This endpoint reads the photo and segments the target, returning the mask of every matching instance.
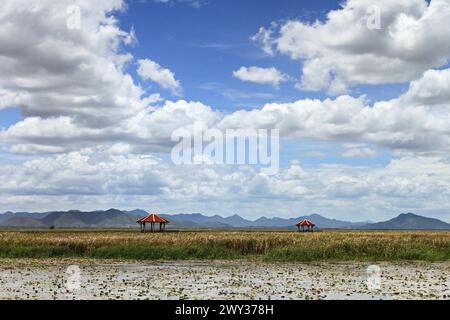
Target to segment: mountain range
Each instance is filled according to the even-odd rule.
[[[168,227],[170,229],[296,229],[295,224],[301,220],[308,219],[312,221],[321,229],[344,229],[381,230],[385,229],[394,230],[416,230],[420,229],[433,230],[450,230],[450,225],[440,220],[421,216],[410,213],[404,214],[387,221],[374,223],[370,222],[361,222],[357,223],[326,218],[318,214],[307,215],[289,219],[279,218],[270,218],[262,217],[254,221],[248,220],[238,215],[223,217],[218,215],[208,216],[199,213],[187,214],[183,214],[161,215],[171,221]],[[15,213],[9,212],[0,215],[0,228],[22,228],[26,229],[61,228],[72,228],[76,229],[87,228],[122,228],[126,229],[137,228],[136,220],[147,215],[146,211],[138,209],[130,211],[123,211],[114,209],[103,211],[84,212],[77,210],[39,213],[19,212]]]
[[[444,230],[450,230],[450,224],[437,219],[425,217],[417,215],[410,213],[400,214],[399,216],[387,221],[369,224],[361,227],[361,229],[384,230]]]

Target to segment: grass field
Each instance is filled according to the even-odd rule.
[[[0,258],[42,258],[71,257],[113,259],[166,260],[257,259],[265,261],[281,261],[298,262],[334,260],[339,261],[364,261],[369,260],[386,261],[405,260],[450,261],[450,232],[404,231],[324,231],[311,233],[256,231],[214,231],[151,233],[142,234],[136,231],[75,231],[49,230],[47,231],[0,231]]]

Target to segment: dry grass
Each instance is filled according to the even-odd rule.
[[[52,257],[56,256],[145,259],[218,259],[257,257],[272,261],[307,261],[330,260],[365,260],[369,259],[384,260],[450,260],[450,232],[402,231],[326,231],[311,233],[255,231],[218,231],[174,232],[151,234],[142,234],[136,231],[68,231],[55,230],[51,231],[0,231],[0,257]]]

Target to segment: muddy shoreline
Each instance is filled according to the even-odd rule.
[[[100,299],[274,299],[438,299],[450,299],[450,262],[435,263],[415,262],[385,262],[377,264],[355,262],[285,263],[266,263],[251,261],[196,261],[174,262],[143,262],[66,259],[45,259],[41,260],[21,259],[2,259],[0,263],[0,299],[61,299],[65,300]]]

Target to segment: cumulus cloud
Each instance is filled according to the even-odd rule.
[[[446,69],[442,70],[429,70],[424,73],[422,77],[412,82],[407,93],[401,97],[403,103],[407,103],[417,105],[426,105],[431,106],[444,105],[448,105],[450,100],[450,69]]]
[[[377,151],[363,144],[347,144],[346,146],[345,144],[346,150],[342,153],[342,157],[347,158],[373,158],[377,156],[378,155]]]
[[[107,207],[114,206],[129,209],[130,203],[134,206],[146,206],[150,203],[159,210],[173,212],[177,210],[195,212],[199,210],[208,214],[219,213],[229,215],[237,209],[239,213],[257,217],[261,215],[261,207],[265,208],[264,214],[282,216],[319,211],[330,216],[360,220],[373,219],[372,213],[382,213],[386,219],[405,210],[442,212],[442,218],[449,218],[448,205],[450,198],[450,172],[447,158],[437,157],[405,157],[393,160],[384,167],[370,168],[339,165],[326,165],[305,169],[298,160],[293,162],[274,176],[261,175],[257,169],[250,167],[218,166],[176,166],[155,157],[132,155],[116,155],[100,150],[77,152],[29,160],[21,164],[9,164],[0,167],[0,178],[3,182],[0,188],[0,206],[17,210],[18,200],[22,209],[33,210],[39,205],[54,209],[82,208],[88,203],[95,203]],[[292,211],[293,206],[301,211],[296,213]]]
[[[98,146],[115,144],[121,142],[129,145],[129,152],[144,153],[162,151],[168,152],[173,145],[170,138],[173,131],[180,128],[192,131],[195,123],[199,121],[209,127],[213,127],[221,117],[220,113],[201,103],[179,100],[175,102],[168,101],[162,106],[144,110],[129,118],[118,122],[115,127],[99,128],[79,127],[71,117],[63,117],[43,119],[38,117],[29,117],[0,132],[0,140],[10,145],[9,151],[16,153],[54,153],[71,152],[87,148],[94,148]]]
[[[398,151],[425,153],[440,153],[448,151],[450,117],[446,102],[449,95],[449,70],[429,70],[420,78],[412,82],[408,91],[397,99],[376,102],[372,106],[362,97],[341,96],[334,99],[316,100],[306,99],[288,103],[272,103],[251,111],[242,110],[229,114],[224,114],[199,102],[169,101],[158,107],[161,97],[157,93],[146,97],[141,89],[123,69],[124,61],[133,57],[120,50],[133,36],[121,30],[111,12],[122,9],[124,4],[118,0],[101,2],[79,1],[82,17],[80,30],[67,29],[67,11],[63,10],[71,1],[45,1],[36,5],[33,10],[24,1],[7,1],[0,19],[1,30],[8,30],[0,33],[0,108],[19,106],[25,119],[0,132],[0,138],[5,148],[18,153],[52,153],[69,152],[109,144],[124,143],[135,152],[165,151],[173,144],[170,140],[171,132],[180,127],[191,128],[194,122],[201,121],[210,127],[227,128],[279,128],[283,137],[308,138],[330,141],[342,141],[369,142]],[[173,91],[178,91],[182,88],[172,72],[151,60],[145,59],[139,61],[141,75]],[[243,68],[234,73],[243,80],[277,85],[286,78],[275,68]],[[445,14],[446,6],[437,0],[433,0],[429,6],[423,5],[416,8],[420,14],[425,9],[430,19],[435,18],[437,7],[442,6],[439,14]],[[397,6],[407,13],[412,10],[407,2],[400,2],[403,6],[383,3],[380,3],[393,11],[392,20],[396,19]],[[363,2],[349,1],[341,10],[330,14],[328,24],[343,15],[342,11]],[[327,30],[330,26],[319,24],[307,27],[311,33],[317,28]],[[21,24],[7,23],[11,21],[25,21]],[[437,52],[446,51],[440,47]]]
[[[442,87],[431,101],[428,93],[419,93],[420,83],[428,83],[431,74],[441,80],[448,72],[443,70],[429,73],[422,78],[411,84],[411,88],[403,95],[396,99],[369,104],[364,97],[341,96],[333,99],[318,100],[306,99],[288,103],[270,103],[259,109],[237,111],[230,114],[225,114],[199,102],[189,102],[181,100],[174,102],[168,101],[161,106],[143,110],[128,119],[122,119],[115,127],[100,128],[80,127],[74,118],[64,116],[53,118],[27,117],[22,121],[0,132],[0,139],[11,146],[10,151],[20,153],[35,152],[67,152],[104,144],[122,142],[128,144],[133,152],[146,152],[167,150],[174,144],[170,141],[171,133],[178,128],[193,130],[194,122],[201,122],[210,128],[215,127],[225,130],[229,128],[279,129],[282,137],[301,139],[314,139],[326,141],[371,143],[398,152],[410,152],[418,154],[444,154],[449,151],[450,139],[450,111],[445,100],[447,94],[446,81],[441,81]],[[424,96],[426,101],[435,104],[424,104]]]
[[[259,109],[237,111],[230,114],[225,114],[199,102],[189,102],[181,100],[174,102],[168,101],[162,106],[143,110],[128,119],[124,119],[112,128],[99,128],[79,127],[73,118],[63,117],[43,119],[39,117],[30,117],[0,132],[0,139],[13,145],[11,151],[22,153],[44,151],[52,152],[73,151],[102,144],[122,142],[129,144],[135,152],[148,152],[167,149],[172,146],[171,133],[178,128],[192,129],[195,122],[201,122],[210,128],[215,127],[224,130],[231,128],[279,129],[282,137],[301,139],[314,139],[326,141],[371,143],[398,152],[410,152],[418,154],[435,154],[448,152],[450,143],[450,111],[444,99],[446,95],[446,84],[443,80],[438,96],[442,96],[441,103],[431,105],[423,103],[424,94],[419,94],[419,84],[427,81],[430,77],[428,73],[423,78],[412,84],[410,89],[403,95],[396,99],[369,104],[364,97],[341,96],[333,99],[318,100],[308,99],[300,100],[290,103],[270,103]],[[439,78],[446,75],[446,70],[430,73]]]
[[[124,66],[132,59],[131,55],[119,49],[133,41],[133,33],[119,29],[118,22],[111,13],[124,8],[124,3],[120,0],[92,1],[46,0],[30,5],[29,1],[21,0],[5,0],[2,4],[2,10],[0,17],[0,108],[20,107],[24,117],[38,117],[44,119],[63,117],[69,117],[81,127],[107,127],[132,116],[146,107],[143,101],[143,90],[134,84],[132,78],[123,71]],[[69,28],[72,15],[79,12],[79,24]],[[79,11],[67,10],[75,5]]]
[[[450,3],[446,0],[432,0],[429,4],[424,0],[404,0],[398,1],[380,0],[347,0],[340,9],[329,12],[325,21],[317,21],[311,24],[296,20],[290,20],[276,29],[273,25],[267,29],[263,27],[253,39],[259,41],[264,51],[270,53],[274,51],[288,55],[293,59],[303,60],[302,77],[298,87],[304,90],[315,90],[328,89],[331,94],[343,93],[351,86],[362,84],[377,84],[407,82],[416,79],[426,70],[444,65],[450,57],[450,44],[447,40],[450,36]],[[375,22],[379,18],[380,26]]]
[[[234,77],[238,78],[242,81],[252,82],[260,84],[268,84],[278,88],[281,82],[287,81],[289,78],[274,67],[268,68],[264,68],[252,66],[253,67],[241,67],[240,69],[233,72]]]
[[[425,105],[414,105],[406,103],[404,98],[376,102],[372,105],[368,104],[364,97],[356,98],[349,96],[341,96],[334,99],[316,100],[307,99],[289,103],[273,103],[265,105],[262,109],[244,110],[225,116],[218,126],[224,128],[233,127],[251,128],[280,129],[282,137],[317,139],[327,141],[341,141],[370,142],[398,151],[407,151],[421,153],[445,153],[449,152],[450,134],[450,112],[448,108],[443,106],[431,108]]]
[[[148,59],[143,59],[138,61],[139,66],[138,73],[141,78],[145,80],[150,80],[160,85],[162,88],[170,90],[173,94],[179,96],[182,90],[180,81],[176,80],[175,75],[173,72],[166,68],[161,67],[158,63]]]
[[[24,120],[0,131],[0,137],[3,147],[18,153],[56,153],[72,151],[118,141],[141,144],[141,140],[149,137],[147,128],[136,129],[136,123],[151,123],[150,119],[141,120],[153,111],[157,103],[162,99],[157,92],[146,97],[143,89],[134,83],[132,77],[123,70],[134,59],[131,54],[126,52],[127,45],[135,41],[134,31],[126,32],[120,28],[114,14],[126,7],[122,0],[91,1],[47,0],[31,5],[25,0],[4,0],[0,17],[0,109],[19,107]],[[163,77],[171,72],[158,68],[160,82],[176,91],[175,85]],[[144,144],[149,145],[155,142],[147,140]]]
[[[130,193],[137,194],[144,193],[148,195],[163,193],[163,188],[172,184],[169,176],[160,174],[157,169],[158,161],[152,158],[147,158],[116,156],[105,157],[102,153],[83,153],[75,152],[50,158],[45,157],[28,161],[21,166],[3,166],[0,170],[2,177],[7,178],[8,182],[2,185],[0,193],[11,193],[23,195],[91,195],[114,194],[125,194]],[[12,167],[15,171],[9,171]]]

